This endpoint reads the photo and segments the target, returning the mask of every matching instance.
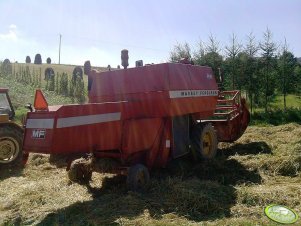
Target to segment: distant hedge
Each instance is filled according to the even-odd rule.
[[[301,109],[299,108],[289,108],[285,111],[282,109],[274,109],[265,113],[266,112],[254,112],[251,117],[251,124],[255,125],[258,124],[266,124],[279,125],[294,122],[301,124]]]

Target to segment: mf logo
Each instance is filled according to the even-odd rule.
[[[46,131],[44,130],[33,130],[32,133],[32,138],[39,139],[45,139]]]

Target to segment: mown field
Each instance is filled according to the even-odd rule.
[[[145,193],[128,192],[125,185],[125,177],[108,174],[93,173],[92,182],[88,185],[81,185],[69,182],[66,172],[64,158],[50,159],[48,155],[31,154],[26,167],[0,167],[0,225],[165,225],[278,225],[267,218],[264,213],[264,208],[270,204],[281,204],[289,207],[301,215],[301,125],[296,122],[283,125],[275,126],[250,126],[242,137],[232,144],[220,143],[217,157],[214,160],[194,163],[189,156],[173,161],[164,169],[155,170],[151,174],[151,184]],[[0,77],[0,86],[9,87],[13,104],[17,109],[18,118],[27,111],[22,106],[28,102],[33,102],[34,90],[31,86],[23,85],[9,78]],[[52,105],[72,102],[69,97],[59,96],[52,91],[45,92],[48,102]],[[295,225],[301,224],[299,220]]]
[[[278,225],[269,220],[264,214],[264,207],[273,203],[286,205],[301,214],[301,125],[292,123],[287,125],[268,127],[249,127],[243,137],[233,144],[220,143],[217,159],[211,161],[192,164],[189,158],[183,158],[171,163],[166,169],[162,169],[152,172],[151,186],[144,194],[130,192],[125,189],[125,177],[106,174],[93,173],[93,179],[89,186],[70,183],[67,178],[63,161],[49,161],[49,156],[45,155],[32,154],[28,163],[25,168],[14,168],[6,169],[2,167],[0,171],[0,225],[16,225],[20,224],[35,225]]]

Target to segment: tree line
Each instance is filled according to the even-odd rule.
[[[34,64],[42,64],[42,60],[41,53],[40,55],[39,53],[35,55]],[[25,63],[29,64],[31,63],[31,59],[30,56],[26,56]],[[47,64],[51,64],[51,59],[49,56],[46,60],[46,62]]]
[[[184,58],[192,60],[196,65],[211,66],[216,76],[218,76],[222,73],[224,78],[223,89],[234,89],[241,90],[245,95],[250,105],[251,112],[254,106],[259,107],[264,107],[266,113],[268,110],[269,102],[278,94],[283,95],[284,105],[284,111],[287,107],[286,100],[287,94],[295,94],[300,96],[301,88],[301,66],[299,61],[290,50],[286,39],[281,45],[273,40],[273,35],[268,27],[262,37],[262,41],[258,41],[252,32],[247,36],[244,45],[240,42],[235,34],[232,34],[227,45],[221,47],[220,42],[212,35],[210,35],[207,42],[199,41],[197,51],[192,51],[190,46],[187,42],[176,44],[170,53],[169,62],[178,62]]]

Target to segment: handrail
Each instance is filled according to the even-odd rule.
[[[232,105],[231,106],[227,105],[228,106],[220,106],[216,107],[216,110],[229,110],[236,109],[236,107]]]
[[[230,91],[222,91],[219,93],[219,97],[222,97],[226,99],[218,99],[218,104],[216,107],[216,111],[219,111],[214,113],[214,116],[221,117],[226,117],[227,119],[228,120],[235,116],[238,112],[239,113],[240,106],[240,102],[237,101],[238,98],[240,98],[240,91],[238,90],[234,90]]]

